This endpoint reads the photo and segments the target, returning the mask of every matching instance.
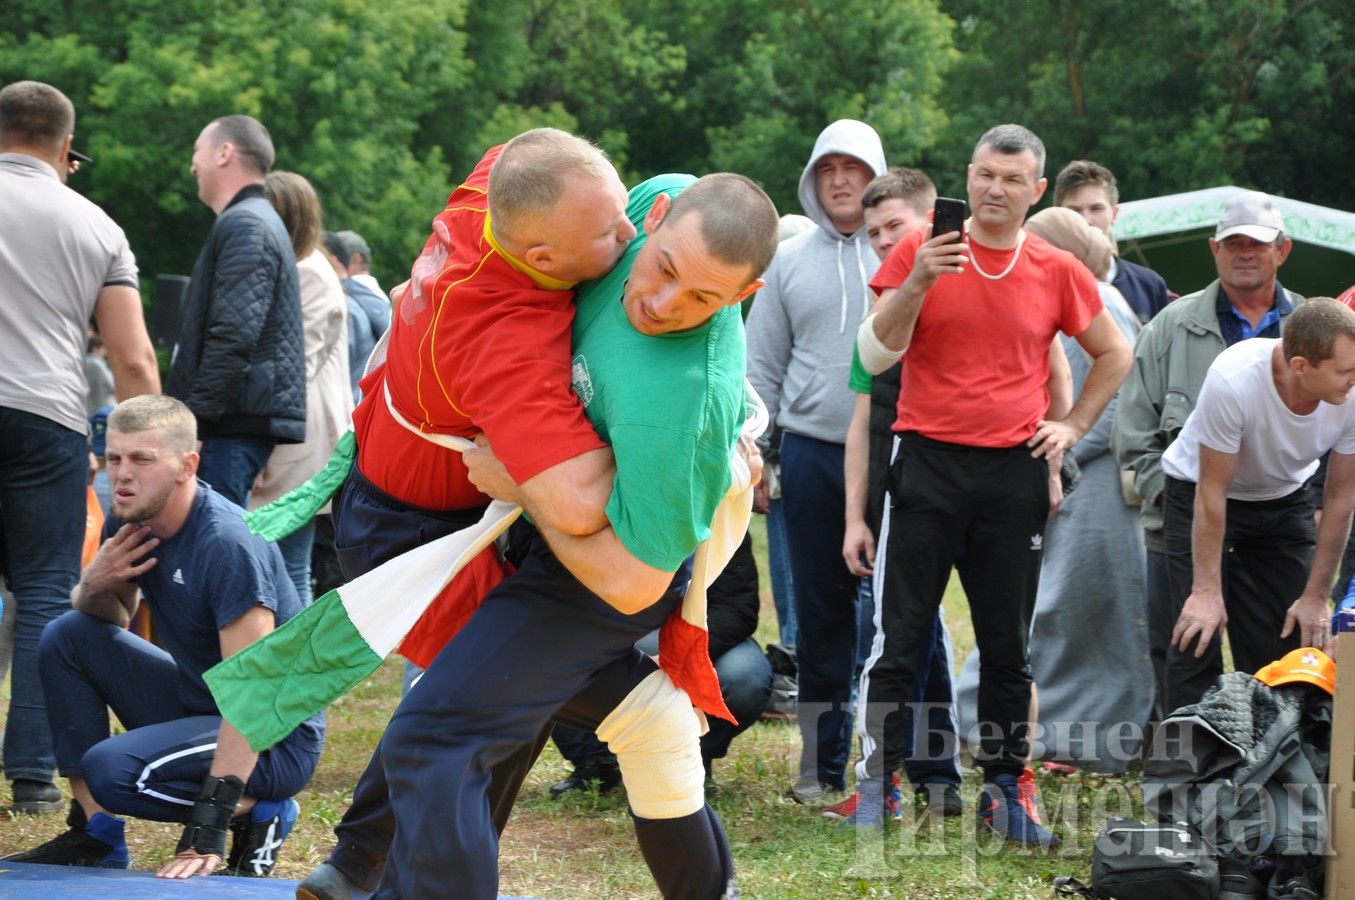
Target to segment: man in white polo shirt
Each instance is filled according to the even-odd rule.
[[[1165,529],[1172,599],[1178,612],[1167,668],[1167,707],[1172,710],[1197,701],[1222,672],[1221,631],[1227,625],[1236,670],[1251,672],[1299,646],[1324,647],[1329,629],[1329,590],[1350,530],[1355,500],[1355,405],[1346,401],[1355,380],[1355,311],[1333,300],[1320,297],[1299,306],[1287,320],[1282,338],[1245,340],[1222,352],[1210,367],[1194,411],[1161,460],[1166,477]],[[1330,449],[1321,525],[1315,526],[1312,492],[1306,483]]]
[[[61,793],[51,781],[55,758],[36,663],[37,643],[45,625],[70,608],[70,592],[79,578],[89,451],[85,367],[86,329],[92,315],[98,325],[119,399],[161,390],[155,355],[145,327],[135,261],[122,230],[105,212],[64,184],[78,155],[70,151],[76,116],[70,100],[56,88],[36,81],[19,81],[0,89],[0,361],[0,573],[7,581],[17,608],[10,701],[3,748],[5,776],[11,783],[12,811],[53,812],[65,807]]]

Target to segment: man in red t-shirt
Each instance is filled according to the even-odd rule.
[[[897,244],[871,284],[882,296],[857,336],[862,363],[878,373],[907,353],[900,389],[896,447],[889,488],[891,499],[879,543],[885,548],[880,632],[864,678],[863,760],[858,766],[862,808],[886,793],[886,780],[902,763],[903,745],[883,721],[908,699],[919,651],[927,639],[953,565],[958,568],[968,599],[982,666],[977,707],[982,730],[980,760],[987,782],[978,806],[983,825],[1011,840],[1048,847],[1058,840],[1037,821],[1033,784],[1020,785],[1028,755],[1028,720],[1031,678],[1027,649],[1049,501],[1045,455],[1067,451],[1097,419],[1130,367],[1131,351],[1101,303],[1092,276],[1073,256],[1022,230],[1025,215],[1045,191],[1044,147],[1036,135],[1016,124],[990,129],[977,143],[968,171],[969,218],[963,235],[914,233]],[[1046,420],[1049,344],[1060,331],[1075,336],[1094,363],[1071,412],[1061,420]]]

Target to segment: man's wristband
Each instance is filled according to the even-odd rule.
[[[185,827],[175,852],[180,853],[190,849],[200,854],[211,855],[224,859],[226,855],[226,837],[235,808],[244,794],[245,785],[238,777],[231,775],[219,777],[209,775],[205,780],[193,808],[189,823]]]

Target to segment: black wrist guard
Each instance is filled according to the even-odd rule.
[[[185,827],[176,849],[176,854],[190,849],[201,854],[212,854],[224,860],[226,853],[226,837],[235,808],[244,794],[245,784],[236,776],[217,777],[208,775],[193,808],[189,823]]]

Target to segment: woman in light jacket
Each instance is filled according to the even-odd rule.
[[[265,193],[287,228],[297,260],[304,338],[306,386],[306,437],[303,443],[277,446],[256,483],[250,501],[251,508],[261,507],[308,480],[326,464],[339,437],[350,427],[353,402],[349,374],[346,298],[342,287],[321,246],[322,210],[314,189],[302,175],[275,170],[265,178]],[[304,606],[311,602],[310,568],[315,526],[314,521],[277,543]]]

